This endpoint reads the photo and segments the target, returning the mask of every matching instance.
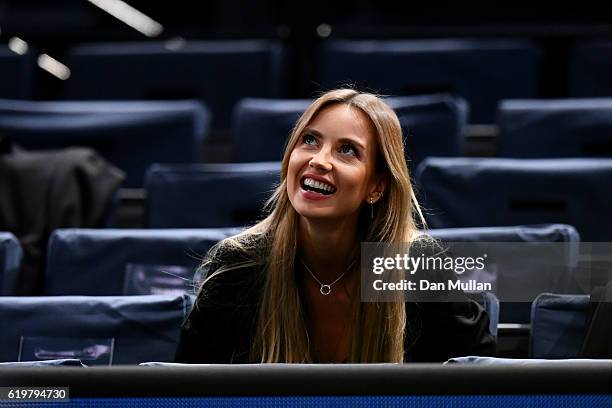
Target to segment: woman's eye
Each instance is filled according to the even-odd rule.
[[[356,149],[352,146],[348,144],[345,144],[341,146],[340,151],[342,154],[346,154],[350,155],[357,156],[357,154]]]
[[[316,138],[312,135],[308,134],[304,134],[306,135],[303,135],[302,140],[304,144],[312,145],[316,144]]]

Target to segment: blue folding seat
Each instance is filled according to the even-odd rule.
[[[400,96],[413,94],[451,93],[461,96],[469,102],[471,111],[470,123],[494,123],[497,102],[502,99],[536,97],[538,88],[538,72],[542,53],[530,42],[518,40],[476,39],[437,39],[432,40],[337,40],[324,43],[320,55],[320,80],[323,88],[332,88],[342,84],[353,83],[380,93]]]
[[[455,256],[464,255],[481,256],[486,253],[488,257],[483,270],[471,270],[458,276],[460,280],[466,282],[473,279],[479,282],[490,282],[501,304],[499,312],[499,321],[503,323],[529,323],[531,303],[541,292],[554,291],[562,293],[575,293],[580,289],[575,276],[578,260],[580,236],[572,226],[559,224],[498,227],[433,229],[426,232],[438,241]]]
[[[241,40],[237,41],[204,41],[177,43],[165,42],[115,43],[92,44],[76,46],[69,51],[67,63],[73,73],[65,83],[65,99],[203,99],[213,112],[215,130],[229,128],[230,117],[234,104],[242,97],[282,97],[285,93],[285,54],[282,45],[276,41],[256,40]]]
[[[149,361],[172,361],[178,340],[180,327],[192,305],[192,299],[186,295],[175,296],[167,295],[150,295],[144,296],[92,297],[78,296],[0,297],[0,324],[2,328],[0,339],[0,362],[30,361],[54,359],[79,359],[87,365],[134,364]]]
[[[6,46],[0,46],[0,98],[27,98],[31,97],[33,63],[31,53],[27,53],[23,55],[16,54]]]
[[[23,252],[17,238],[12,233],[6,232],[0,232],[0,295],[9,295],[14,294],[17,276],[21,263]]]
[[[548,223],[563,223],[575,226],[583,241],[602,241],[609,242],[612,238],[612,192],[606,180],[612,180],[612,159],[538,159],[456,158],[429,158],[422,163],[417,171],[416,182],[426,213],[430,228],[497,226]]]
[[[237,227],[252,223],[263,217],[262,210],[266,201],[270,198],[280,179],[280,162],[259,162],[257,163],[220,164],[181,165],[153,165],[147,172],[145,186],[147,196],[146,205],[149,228],[204,228]]]
[[[281,161],[283,155],[286,142],[298,118],[310,104],[312,100],[302,99],[291,100],[285,99],[278,100],[255,98],[245,98],[238,102],[234,110],[232,120],[232,134],[234,150],[234,160],[240,162]]]
[[[463,132],[467,121],[468,111],[467,103],[462,99],[447,94],[406,97],[392,97],[385,99],[395,111],[402,126],[406,144],[406,157],[413,168],[423,159],[428,156],[442,156],[453,157],[462,155],[463,147]],[[301,114],[310,104],[311,100],[275,100],[248,98],[239,103],[234,112],[232,131],[236,155],[235,160],[241,162],[266,161],[281,160],[285,144],[294,125]]]
[[[498,155],[502,157],[529,158],[582,157],[612,157],[612,99],[595,99],[535,100],[515,100],[503,101],[500,105],[498,113],[499,134],[497,138],[498,142]]]
[[[612,96],[612,78],[609,73],[612,69],[612,40],[608,39],[601,39],[597,40],[590,40],[577,42],[571,52],[569,67],[569,92],[571,97],[607,97]]]
[[[144,172],[150,164],[161,161],[190,163],[198,161],[209,130],[210,116],[206,107],[197,101],[153,101],[109,102],[33,102],[9,100],[0,100],[0,132],[13,138],[16,143],[28,149],[47,149],[74,146],[87,146],[93,148],[111,162],[119,167],[127,173],[126,187],[142,187]]]
[[[197,286],[196,270],[209,248],[219,241],[238,232],[236,229],[165,230],[115,229],[58,229],[50,237],[47,259],[45,293],[49,295],[139,295],[152,294],[193,293]]]
[[[543,293],[534,300],[531,312],[530,353],[531,358],[557,359],[578,357],[584,338],[587,325],[589,303],[590,295],[576,295]]]

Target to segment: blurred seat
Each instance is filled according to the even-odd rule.
[[[0,295],[9,295],[14,294],[15,287],[18,273],[21,265],[21,261],[23,256],[23,252],[17,239],[12,233],[6,232],[0,232]]]
[[[13,138],[16,143],[27,149],[50,149],[74,146],[84,146],[91,147],[127,173],[126,187],[142,187],[144,173],[147,167],[153,163],[161,161],[187,163],[198,161],[202,152],[202,146],[209,132],[210,116],[205,106],[196,101],[146,101],[112,102],[72,101],[36,102],[9,100],[0,100],[0,132]]]
[[[578,357],[582,346],[587,325],[589,301],[589,295],[576,295],[543,293],[534,300],[531,312],[530,353],[530,358],[561,359]]]
[[[474,268],[457,275],[463,283],[472,280],[491,283],[496,296],[501,304],[498,311],[500,323],[527,324],[530,320],[531,302],[543,291],[555,291],[561,293],[575,293],[580,289],[575,276],[578,260],[580,237],[573,226],[558,224],[532,225],[498,227],[432,229],[426,232],[440,242],[454,256],[471,256],[475,258],[486,254],[485,268],[480,270]]]
[[[232,120],[232,134],[234,150],[234,160],[240,162],[280,161],[284,152],[284,146],[297,120],[312,101],[305,99],[295,99],[291,100],[285,99],[279,100],[255,98],[245,98],[238,103],[234,110]]]
[[[612,79],[610,72],[612,69],[612,40],[608,39],[596,39],[594,40],[586,40],[577,42],[571,52],[569,64],[569,93],[571,97],[612,97]]]
[[[285,53],[280,43],[266,40],[247,40],[229,41],[186,41],[126,43],[103,43],[76,46],[70,50],[67,64],[71,70],[71,76],[65,83],[65,99],[201,99],[210,107],[213,115],[213,128],[224,129],[229,127],[231,112],[236,102],[242,97],[283,97],[285,93]]]
[[[12,51],[7,46],[1,45],[0,50],[0,98],[21,98],[23,99],[31,97],[32,89],[32,80],[34,64],[31,53],[27,53],[20,55]]]
[[[586,157],[612,157],[612,99],[596,99],[536,100],[517,100],[503,101],[500,105],[498,116],[499,133],[498,138],[498,155],[502,157],[527,158]]]
[[[53,297],[0,297],[0,323],[3,329],[0,338],[0,361],[5,362],[74,358],[79,359],[87,365],[134,364],[149,361],[172,361],[178,339],[180,327],[192,305],[191,299],[188,295],[178,296],[149,295],[145,296],[98,297],[63,296]]]
[[[239,231],[235,229],[166,230],[104,229],[59,229],[54,232],[50,238],[48,251],[45,293],[49,295],[130,295],[194,293],[197,284],[194,280],[194,275],[198,266],[210,247],[219,241]]]
[[[430,40],[341,40],[324,42],[321,50],[319,72],[322,87],[329,89],[344,84],[353,84],[377,92],[396,96],[437,93],[453,93],[466,99],[470,105],[470,123],[494,123],[497,102],[502,99],[517,98],[532,98],[537,96],[541,52],[530,42],[518,40],[477,39],[434,39]]]
[[[429,158],[422,163],[417,172],[416,183],[426,210],[429,227],[434,228],[496,226],[548,223],[564,223],[576,227],[583,241],[602,241],[609,242],[612,238],[612,192],[605,180],[612,180],[612,159],[538,159],[456,158]]]
[[[258,163],[223,164],[179,165],[154,165],[148,170],[145,182],[147,196],[146,205],[149,228],[203,228],[240,227],[261,219],[263,206],[270,197],[279,181],[280,162],[260,162]]]
[[[406,158],[414,169],[426,156],[461,156],[463,148],[463,132],[467,121],[468,107],[463,99],[441,94],[421,96],[386,98],[387,103],[395,110],[402,127],[406,145]],[[281,161],[285,144],[296,121],[312,101],[303,99],[291,100],[277,100],[246,98],[239,103],[234,112],[232,134],[234,139],[235,157],[237,162]]]

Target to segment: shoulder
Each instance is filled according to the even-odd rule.
[[[228,240],[224,240],[209,251],[201,268],[202,283],[197,298],[196,306],[201,306],[202,302],[212,303],[216,304],[221,303],[252,304],[264,279],[265,259],[258,254],[243,248]]]

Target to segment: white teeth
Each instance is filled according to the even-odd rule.
[[[333,187],[327,184],[314,180],[310,178],[306,178],[304,181],[305,185],[319,189],[326,190],[324,191],[334,192],[335,190]]]

